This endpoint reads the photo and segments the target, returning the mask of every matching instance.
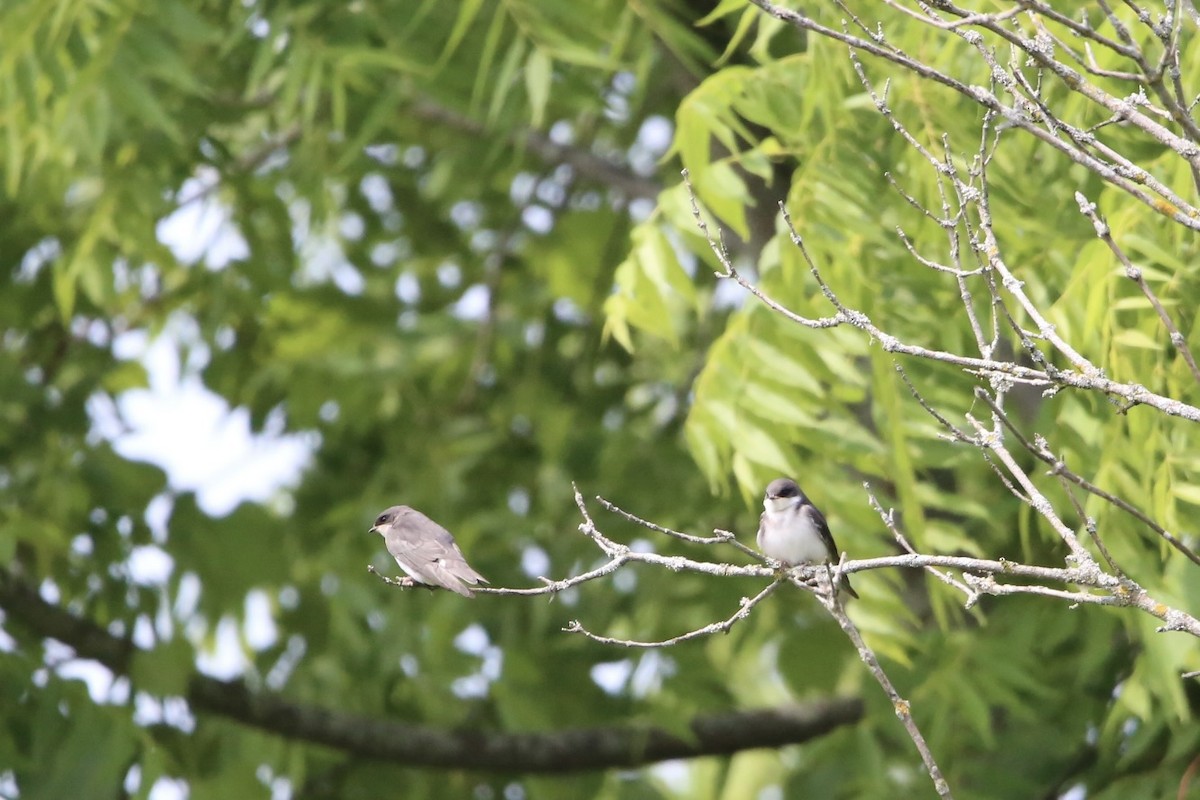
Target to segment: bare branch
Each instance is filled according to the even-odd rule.
[[[698,200],[693,189],[687,169],[681,172],[691,201],[692,212],[697,224],[725,272],[716,273],[716,277],[732,279],[744,289],[757,297],[769,307],[794,322],[812,328],[824,328],[835,327],[848,321],[837,315],[828,318],[810,319],[798,315],[772,300],[758,290],[756,286],[741,275],[734,266],[723,243],[712,236],[700,208]]]
[[[1140,585],[1129,579],[1104,572],[1019,467],[996,435],[969,417],[985,442],[1028,494],[1028,502],[1048,519],[1064,541],[1074,542],[1068,567],[1032,565],[1001,559],[996,560],[911,552],[868,559],[840,561],[831,578],[836,582],[840,575],[879,569],[916,569],[945,568],[961,571],[971,591],[964,591],[971,605],[978,594],[1038,594],[1086,604],[1135,607],[1169,624],[1160,630],[1184,631],[1200,638],[1200,620],[1151,598]],[[576,501],[586,521],[579,527],[611,560],[594,570],[561,580],[542,579],[546,585],[533,588],[478,587],[473,590],[483,594],[532,596],[556,594],[564,589],[606,576],[629,563],[641,563],[673,572],[688,572],[722,578],[763,578],[776,582],[781,574],[780,566],[738,565],[633,550],[604,536],[587,513],[581,494],[576,489]],[[826,565],[801,565],[783,571],[790,583],[820,594],[815,586],[826,574]],[[1045,584],[1075,585],[1091,592],[1065,592]],[[1000,583],[996,577],[1018,578],[1032,583]],[[627,646],[660,646],[656,642],[639,643],[613,640]],[[693,631],[676,637],[681,641],[702,635]],[[586,633],[581,622],[571,624],[572,632]],[[730,618],[732,624],[742,618],[741,609]],[[387,581],[397,586],[408,587],[406,581]],[[724,623],[714,623],[713,632],[720,632]],[[754,605],[767,597],[761,592]]]
[[[761,562],[767,560],[761,553],[741,543],[733,532],[722,530],[714,531],[715,535],[711,537],[701,537],[672,530],[650,522],[620,508],[603,497],[597,496],[596,500],[607,510],[643,527],[690,543],[703,545],[728,544]]]
[[[1181,333],[1168,314],[1158,298],[1146,281],[1142,270],[1134,265],[1112,238],[1110,228],[1097,212],[1096,204],[1091,202],[1080,192],[1076,192],[1075,197],[1081,212],[1091,220],[1098,237],[1106,244],[1123,266],[1127,277],[1136,283],[1158,315],[1164,327],[1168,332],[1172,346],[1183,356],[1196,382],[1200,385],[1200,369],[1188,346],[1186,337]]]
[[[1035,437],[1035,441],[1031,442],[1022,434],[1003,411],[985,394],[976,395],[991,407],[1008,429],[1025,449],[1051,467],[1050,474],[1062,477],[1129,514],[1148,526],[1180,552],[1196,564],[1200,566],[1200,556],[1180,540],[1135,506],[1128,502],[1098,487],[1068,468],[1064,461],[1051,451],[1045,439],[1040,436]]]
[[[945,86],[1003,118],[1011,127],[1018,128],[1052,147],[1153,210],[1188,228],[1200,231],[1200,211],[1147,172],[1124,158],[1112,163],[1092,153],[1090,147],[1097,147],[1107,156],[1114,156],[1093,135],[1057,119],[1046,119],[1036,105],[1015,92],[1015,80],[1002,67],[992,75],[1005,76],[1017,105],[1010,107],[992,92],[979,85],[969,85],[895,48],[824,26],[802,13],[778,6],[766,0],[750,0],[753,4],[772,16],[798,28],[845,44],[852,49],[878,57],[922,78]],[[1190,163],[1200,164],[1200,146],[1176,135],[1138,110],[1136,104],[1107,94],[1085,80],[1083,75],[1050,58],[1040,47],[1031,46],[999,22],[990,21],[984,16],[977,24],[1023,52],[1060,78],[1069,88],[1138,127],[1150,137],[1173,150]],[[985,60],[991,57],[978,30],[954,30],[950,32],[973,45]],[[939,2],[938,8],[963,18],[971,16],[970,12],[954,7],[950,2]],[[1050,18],[1058,18],[1040,3],[1025,3]],[[1119,52],[1122,46],[1111,43]]]
[[[895,522],[894,510],[890,509],[885,511],[869,483],[864,482],[863,486],[868,495],[870,505],[879,515],[882,521],[899,545],[909,554],[918,555],[916,550],[898,528]],[[953,577],[950,573],[932,566],[924,568],[944,583],[963,592],[967,597],[967,606],[973,605],[978,595],[964,583]]]
[[[899,694],[871,649],[864,641],[859,631],[847,614],[835,590],[817,595],[819,599],[855,647],[860,659],[892,703],[893,709],[917,749],[940,798],[952,798],[952,792],[912,715],[911,704]]]
[[[781,576],[768,585],[752,598],[742,597],[736,612],[725,620],[709,624],[680,635],[657,641],[640,641],[608,637],[595,634],[588,630],[577,620],[571,620],[563,630],[570,633],[578,633],[599,643],[633,648],[658,648],[670,646],[686,641],[719,633],[727,633],[734,624],[748,618],[751,610],[780,586],[784,580]]]

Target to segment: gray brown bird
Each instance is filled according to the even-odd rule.
[[[787,478],[778,478],[766,487],[763,511],[757,536],[757,543],[763,554],[788,566],[804,563],[838,563],[840,555],[824,516],[805,495],[795,481]],[[840,581],[840,588],[853,598],[859,597],[844,574]]]
[[[420,512],[408,506],[393,506],[381,513],[370,530],[383,536],[388,551],[407,575],[417,583],[448,589],[466,597],[474,597],[470,586],[489,583],[468,564],[453,537],[447,530]]]

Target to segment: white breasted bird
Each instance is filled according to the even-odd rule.
[[[771,482],[765,490],[764,507],[757,535],[757,544],[763,554],[789,567],[799,564],[838,563],[840,555],[824,516],[809,500],[795,481],[788,478],[779,478]],[[852,597],[859,597],[843,574],[839,587]]]
[[[428,586],[448,589],[466,597],[475,596],[470,587],[489,582],[468,565],[453,537],[447,530],[420,512],[408,506],[393,506],[381,513],[370,530],[383,536],[388,551],[407,575],[415,582]]]

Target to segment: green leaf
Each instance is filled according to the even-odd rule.
[[[1172,494],[1180,499],[1192,504],[1200,506],[1200,485],[1191,483],[1173,483],[1171,487]]]
[[[762,333],[746,341],[746,350],[761,365],[760,369],[767,371],[773,380],[802,390],[810,396],[819,397],[825,393],[820,381],[813,377],[811,370],[801,361],[793,358],[784,350],[769,343]]]
[[[646,333],[659,337],[674,345],[679,343],[696,300],[695,288],[678,262],[678,257],[667,238],[652,220],[637,226],[632,233],[633,247],[629,257],[618,266],[615,274],[616,292],[605,301],[604,310],[607,317],[606,332],[614,336],[623,335],[622,326],[631,325]]]
[[[526,52],[526,45],[524,40],[517,38],[512,41],[501,64],[499,69],[493,77],[491,83],[492,93],[487,116],[489,122],[496,122],[505,106],[508,96],[514,85],[515,79]]]
[[[1135,252],[1139,252],[1153,259],[1155,263],[1168,269],[1164,270],[1156,270],[1146,265],[1142,266],[1143,275],[1149,280],[1167,280],[1177,274],[1190,272],[1189,265],[1174,252],[1164,247],[1162,243],[1140,233],[1127,233],[1121,239],[1122,245]]]
[[[147,372],[143,363],[134,361],[126,361],[121,363],[105,375],[103,383],[104,389],[111,394],[116,395],[128,390],[145,388],[149,385]]]
[[[191,494],[177,498],[170,522],[171,553],[177,558],[179,572],[194,571],[201,580],[204,590],[201,596],[201,606],[211,618],[216,618],[227,612],[232,601],[240,612],[241,601],[252,588],[278,587],[291,574],[294,564],[289,555],[290,543],[279,521],[264,506],[241,504],[231,514],[219,520],[210,519],[197,507]]]
[[[819,422],[807,409],[801,406],[793,399],[772,389],[761,383],[750,382],[745,388],[740,405],[748,411],[764,418],[787,425],[797,425],[816,426]]]
[[[453,56],[464,39],[483,6],[483,0],[464,0],[457,4],[458,12],[452,29],[440,56],[438,65],[440,69]],[[503,15],[497,14],[497,20],[501,19]]]
[[[723,472],[723,461],[720,455],[720,447],[714,438],[711,426],[707,422],[702,413],[691,413],[688,417],[685,429],[689,451],[703,473],[709,480],[711,485],[715,484],[718,478]]]
[[[721,0],[713,10],[703,17],[695,22],[696,27],[702,27],[710,25],[717,20],[747,6],[747,0]]]
[[[525,66],[525,83],[530,102],[532,114],[532,123],[535,128],[541,128],[544,123],[546,106],[549,100],[551,85],[553,78],[553,62],[549,55],[542,50],[535,48],[527,60]]]
[[[1146,334],[1136,329],[1125,329],[1120,331],[1113,336],[1113,340],[1115,344],[1123,346],[1154,350],[1162,350],[1162,345]]]
[[[16,535],[8,525],[0,526],[0,567],[7,568],[11,563],[16,553],[18,539]]]
[[[67,797],[93,798],[97,800],[122,797],[122,780],[137,749],[131,722],[114,707],[99,707],[77,698],[61,700],[61,711],[52,704],[43,704],[42,716],[34,727],[35,769],[20,780],[22,800],[56,800]]]
[[[188,683],[195,671],[194,661],[195,651],[189,642],[177,635],[172,639],[150,650],[135,651],[130,668],[130,676],[137,689],[158,697],[183,696],[186,692]]]
[[[60,317],[64,323],[68,322],[74,312],[77,284],[77,275],[79,268],[78,256],[70,258],[56,260],[52,266],[52,282],[53,292]]]
[[[770,467],[784,474],[794,473],[794,464],[771,433],[764,429],[750,423],[743,417],[738,426],[737,437],[733,444],[736,451],[758,464]]]

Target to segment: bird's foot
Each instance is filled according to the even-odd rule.
[[[368,572],[377,576],[384,582],[389,585],[404,589],[409,589],[422,584],[419,584],[410,577],[406,576],[398,578],[392,578],[378,572],[373,565],[368,565]]]

